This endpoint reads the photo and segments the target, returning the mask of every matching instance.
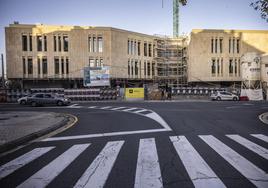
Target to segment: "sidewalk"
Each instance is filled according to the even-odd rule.
[[[29,112],[14,111],[10,112],[0,112],[0,153],[1,153],[32,140],[49,133],[65,125],[69,122],[74,120],[74,118],[67,115],[63,114],[48,112]]]

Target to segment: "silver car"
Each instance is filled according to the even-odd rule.
[[[45,105],[56,105],[61,106],[70,104],[71,101],[67,98],[55,94],[45,93],[37,93],[35,94],[34,94],[30,97],[27,100],[27,104],[31,104],[29,105],[36,107],[34,106]]]
[[[28,95],[23,97],[22,97],[17,100],[18,103],[22,105],[23,105],[27,104],[28,98],[32,97],[30,96],[32,95]]]
[[[229,92],[223,91],[216,91],[216,92],[211,94],[210,98],[213,100],[219,100],[217,101],[226,100],[231,100],[235,101],[239,100],[239,97],[236,95]]]

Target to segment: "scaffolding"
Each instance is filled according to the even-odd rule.
[[[155,38],[156,50],[155,62],[157,63],[156,70],[157,68],[157,75],[154,79],[160,86],[164,86],[167,84],[172,87],[184,87],[188,85],[187,82],[187,60],[186,56],[187,50],[186,51],[187,41],[187,37],[170,38],[168,37],[163,37],[159,38]]]

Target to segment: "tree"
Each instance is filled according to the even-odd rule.
[[[251,3],[251,5],[256,11],[260,11],[261,17],[266,20],[267,23],[268,21],[268,0],[255,0],[255,1]]]

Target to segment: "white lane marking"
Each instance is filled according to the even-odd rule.
[[[238,135],[226,135],[226,136],[242,145],[252,151],[256,153],[262,157],[268,160],[268,151],[267,149],[252,142]]]
[[[121,110],[125,112],[137,109],[138,108],[128,108],[130,109]]]
[[[267,188],[268,186],[268,174],[261,169],[256,166],[239,154],[220,141],[216,138],[210,135],[205,135],[207,136],[198,136],[205,142],[213,149],[222,157],[228,162],[237,170],[257,187]]]
[[[145,115],[143,116],[150,118],[154,120],[160,124],[168,131],[172,130],[169,126],[157,113],[153,112]]]
[[[113,132],[107,133],[92,134],[86,135],[68,136],[64,137],[53,137],[42,140],[43,141],[58,141],[65,140],[82,139],[90,138],[101,137],[113,136],[124,135],[141,134],[145,133],[162,132],[166,131],[170,131],[171,130],[167,130],[162,128],[160,129],[155,129],[132,131]]]
[[[163,187],[162,180],[157,151],[154,138],[150,138],[146,139],[140,139],[138,158],[136,171],[135,184],[134,188],[144,188],[157,187],[161,188]]]
[[[149,110],[144,109],[142,110],[134,111],[134,113],[139,113],[144,112]]]
[[[27,188],[36,187],[41,188],[45,187],[56,177],[74,160],[91,144],[81,144],[79,145],[75,145],[73,146],[43,168],[33,175],[28,179],[18,186],[18,188]]]
[[[251,136],[252,136],[259,139],[268,143],[268,136],[261,134],[251,134]]]
[[[100,108],[101,109],[108,109],[113,107],[111,106],[108,106]]]
[[[106,181],[110,173],[116,159],[121,149],[121,148],[124,143],[124,141],[114,141],[112,142],[108,142],[104,148],[87,169],[78,181],[74,187],[77,188],[81,188],[100,187],[104,187]]]
[[[184,136],[173,136],[169,138],[172,142],[176,150],[190,177],[193,183],[196,188],[217,187],[217,188],[226,186],[223,183],[209,166]]]
[[[20,168],[34,160],[48,152],[54,148],[56,147],[44,147],[42,148],[36,148],[27,153],[5,164],[0,167],[0,179],[1,179],[7,176]]]
[[[93,109],[98,107],[96,106],[91,106],[87,108]]]
[[[82,108],[82,106],[78,106],[78,104],[72,104],[74,105],[70,105],[65,108]]]
[[[126,108],[127,107],[119,107],[110,109],[111,110],[118,110]]]

